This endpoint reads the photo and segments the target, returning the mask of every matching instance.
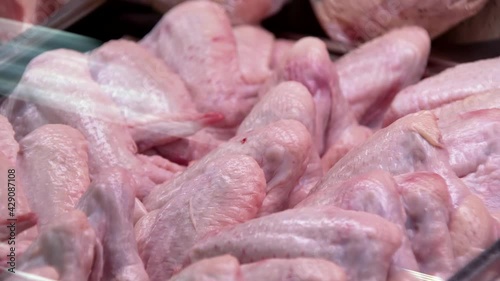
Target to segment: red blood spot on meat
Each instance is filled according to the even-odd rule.
[[[219,42],[224,41],[227,39],[223,36],[214,36],[216,37],[212,37],[212,42]]]
[[[241,140],[241,144],[242,144],[246,143],[247,139],[248,138],[244,138]]]

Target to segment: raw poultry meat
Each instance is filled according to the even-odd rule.
[[[315,146],[321,156],[326,149],[328,149],[327,154],[328,163],[336,161],[352,148],[362,143],[372,133],[369,129],[358,125],[356,120],[350,109],[348,104],[343,95],[339,86],[339,82],[335,66],[331,62],[325,44],[318,39],[314,38],[305,38],[296,42],[287,52],[283,57],[283,61],[278,66],[273,82],[284,81],[296,81],[304,84],[312,95],[315,103],[316,112],[315,119],[315,132],[312,134],[315,141]],[[351,136],[355,135],[353,142]],[[333,154],[337,156],[330,156]]]
[[[272,75],[270,66],[274,44],[274,36],[269,32],[259,27],[247,25],[243,25],[233,28],[233,32],[235,37],[240,65],[240,69],[244,80],[248,83],[258,83],[262,84]]]
[[[498,221],[494,220],[484,205],[483,201],[474,194],[471,194],[463,200],[461,205],[455,209],[450,220],[449,228],[455,256],[458,268],[462,267],[473,258],[477,256],[484,249],[488,247],[496,240],[500,238]]]
[[[433,150],[439,149],[440,139],[441,137],[436,118],[431,112],[425,112],[425,111],[403,117],[389,127],[379,130],[361,146],[351,151],[334,166],[323,179],[321,184],[316,187],[316,191],[330,185],[371,170],[383,168],[384,170],[395,174],[399,174],[411,172],[420,167],[422,168],[433,164]],[[378,157],[383,150],[386,157]]]
[[[500,84],[497,78],[500,74],[500,58],[496,58],[463,64],[446,70],[439,74],[425,79],[414,85],[406,88],[397,94],[385,116],[383,124],[386,126],[405,115],[421,110],[432,109],[460,100],[473,95],[493,90],[500,89]]]
[[[26,17],[25,13],[26,13],[22,5],[24,3],[18,0],[5,0],[2,4],[0,10],[0,17],[4,18],[8,18],[16,20],[21,21]],[[26,3],[30,2],[34,5],[34,1],[25,1]]]
[[[58,9],[70,1],[71,0],[3,0],[0,6],[0,42],[6,42],[21,34],[32,26],[32,24],[41,24],[46,20]]]
[[[233,24],[254,23],[258,23],[263,19],[276,13],[288,0],[212,0],[221,5],[225,9]],[[146,0],[149,2],[157,9],[161,11],[165,11],[183,2],[190,1],[192,0]]]
[[[235,225],[253,218],[257,215],[264,199],[265,193],[265,180],[263,172],[255,160],[248,156],[240,154],[225,153],[209,159],[205,158],[187,169],[185,173],[181,174],[166,185],[156,187],[163,194],[158,194],[155,189],[146,200],[146,206],[151,212],[141,219],[135,226],[136,237],[139,245],[139,252],[151,280],[166,280],[181,269],[189,248],[207,234],[218,231],[225,227]],[[147,204],[159,196],[162,200],[155,205]]]
[[[72,0],[38,0],[36,1],[30,1],[36,3],[36,18],[34,23],[38,23],[36,24],[42,23],[60,8],[71,1]],[[29,1],[23,0],[27,3]]]
[[[193,264],[187,267],[178,274],[169,279],[171,281],[202,281],[206,280],[215,281],[248,281],[242,275],[240,265],[237,259],[229,255],[224,255],[209,259],[203,260]]]
[[[447,124],[456,122],[456,119],[461,117],[459,115],[469,112],[481,110],[485,109],[489,109],[500,108],[500,90],[493,90],[482,93],[476,94],[460,100],[441,106],[432,111],[438,116],[439,120],[440,127],[447,126]]]
[[[134,208],[133,213],[133,225],[134,225],[144,216],[145,216],[148,212],[143,203],[137,198],[135,198]]]
[[[325,260],[308,258],[284,259],[270,259],[244,265],[240,266],[239,262],[235,257],[228,255],[222,255],[215,257],[202,260],[187,267],[177,275],[172,277],[171,281],[200,281],[204,280],[225,281],[245,281],[258,280],[277,281],[290,280],[313,281],[345,281],[346,277],[344,271],[334,263]]]
[[[89,224],[85,215],[79,211],[75,211],[64,214],[44,229],[18,262],[16,269],[17,272],[28,272],[40,274],[44,277],[48,278],[56,276],[60,280],[80,280],[99,281],[102,271],[102,249],[95,235],[94,231]],[[16,280],[16,274],[8,275],[8,273],[0,274],[0,279],[5,280]],[[12,279],[8,279],[10,275]]]
[[[313,98],[307,89],[301,83],[290,81],[283,82],[268,91],[253,108],[241,124],[236,135],[240,135],[265,126],[277,121],[286,119],[299,121],[306,127],[311,135],[315,132],[315,108]],[[317,150],[311,147],[307,167],[304,173],[290,195],[290,200],[289,204],[293,206],[307,194],[321,178],[323,174],[320,160]]]
[[[178,75],[174,73],[160,60],[152,55],[143,47],[133,42],[124,40],[117,40],[106,43],[89,54],[90,70],[93,78],[100,84],[101,88],[116,104],[120,109],[135,141],[142,152],[154,146],[162,145],[182,137],[192,135],[205,126],[219,121],[223,119],[222,115],[215,113],[200,114],[196,112],[195,107],[183,82]]]
[[[20,83],[11,95],[10,100],[2,105],[2,110],[13,124],[14,129],[26,125],[34,129],[29,118],[15,118],[18,114],[23,115],[25,110],[31,113],[35,105],[37,113],[50,123],[59,124],[66,124],[80,131],[89,143],[89,166],[91,179],[101,171],[111,166],[120,166],[130,171],[135,177],[139,198],[145,196],[156,183],[160,183],[171,177],[173,173],[157,166],[154,162],[147,158],[136,156],[137,147],[127,129],[120,112],[111,99],[102,93],[97,83],[92,80],[88,67],[87,59],[83,54],[73,51],[61,49],[44,53],[31,61],[26,70]],[[34,120],[35,124],[39,124],[37,120]]]
[[[451,221],[450,232],[452,239],[456,259],[462,257],[464,262],[473,256],[472,249],[492,242],[491,238],[495,236],[495,223],[481,200],[471,193],[465,184],[457,177],[448,161],[448,154],[441,139],[441,133],[435,115],[428,111],[415,114],[406,116],[397,121],[390,126],[377,132],[361,146],[351,151],[333,167],[311,193],[313,197],[315,192],[319,192],[358,175],[381,168],[394,175],[399,175],[419,171],[429,171],[440,175],[445,180],[454,210]],[[481,216],[482,227],[473,231],[463,226],[471,224],[471,213],[475,213],[474,216]],[[464,244],[467,239],[476,240],[477,246]],[[380,151],[384,151],[385,157],[379,157]],[[459,221],[463,224],[453,223]]]
[[[337,110],[338,100],[334,98],[341,96],[341,92],[336,92],[338,80],[330,78],[336,74],[332,66],[325,44],[318,39],[310,37],[302,39],[296,42],[290,50],[286,54],[283,62],[276,71],[276,82],[285,81],[296,81],[301,83],[306,86],[313,98],[315,105],[316,112],[315,119],[315,126],[313,136],[318,153],[322,154],[325,146],[325,134],[331,115],[340,116],[340,114],[346,113],[347,107],[341,108],[345,111]],[[343,125],[343,121],[350,122],[348,113],[345,118],[336,120],[335,124]],[[339,110],[342,105],[339,104]]]
[[[78,204],[78,209],[82,210],[87,216],[90,224],[94,230],[97,238],[102,245],[103,265],[102,280],[139,281],[150,281],[144,267],[143,263],[139,256],[133,228],[132,218],[135,200],[135,191],[133,185],[133,179],[122,169],[110,169],[100,174],[93,182]]]
[[[266,93],[252,109],[240,125],[237,131],[237,136],[270,124],[276,121],[288,119],[300,122],[307,128],[311,135],[315,133],[315,121],[316,111],[314,101],[310,93],[305,86],[300,83],[292,81],[283,82],[272,88]]]
[[[5,116],[0,115],[0,150],[7,158],[12,165],[16,163],[17,154],[19,151],[19,145],[14,136],[15,133],[11,125]]]
[[[32,103],[26,103],[21,100],[14,98],[9,98],[2,103],[0,107],[0,113],[5,116],[9,118],[13,129],[15,132],[14,138],[19,141],[25,136],[37,128],[49,123],[49,121],[41,114],[37,108],[36,104]],[[17,114],[13,114],[14,111]]]
[[[29,205],[38,218],[37,228],[41,230],[64,214],[73,210],[80,198],[87,189],[90,183],[88,164],[88,144],[83,135],[77,130],[65,125],[46,125],[37,129],[22,139],[20,145],[19,167]]]
[[[343,209],[371,213],[380,216],[400,227],[401,231],[404,231],[406,216],[395,182],[390,174],[382,170],[375,170],[353,178],[338,185],[333,185],[329,187],[311,195],[294,207],[296,208],[325,206],[335,206]],[[408,238],[404,234],[401,246],[395,254],[393,258],[393,264],[399,268],[403,268],[418,271],[419,269]]]
[[[167,13],[151,32],[140,43],[161,58],[184,80],[200,113],[219,112],[225,116],[225,122],[220,126],[231,127],[237,126],[250,110],[257,100],[257,86],[245,83],[240,67],[236,42],[230,23],[223,9],[217,4],[207,1],[188,1],[177,6]]]
[[[463,20],[479,12],[487,0],[448,1],[440,0],[413,0],[401,1],[379,0],[343,1],[327,0],[310,0],[318,19],[329,36],[334,40],[353,45],[375,38],[394,28],[409,25],[421,26],[428,31],[432,38],[438,36]]]
[[[201,241],[190,250],[190,262],[225,254],[230,254],[238,258],[241,263],[249,263],[268,258],[296,258],[300,257],[319,258],[333,261],[345,270],[348,280],[385,280],[389,269],[390,259],[401,243],[401,232],[397,226],[375,215],[359,212],[342,210],[334,207],[320,207],[316,208],[302,208],[285,211],[249,221],[220,232]]]
[[[7,18],[12,19],[18,21],[36,24],[42,22],[50,16],[54,12],[59,8],[70,1],[68,0],[4,0],[0,8],[0,18]]]
[[[360,280],[410,281],[408,270],[447,278],[500,236],[500,211],[498,203],[498,140],[500,115],[498,90],[492,75],[475,77],[469,71],[478,65],[495,69],[494,60],[459,67],[409,87],[420,78],[429,52],[429,36],[419,27],[399,28],[332,63],[324,43],[310,36],[297,41],[275,40],[272,34],[256,26],[243,25],[233,28],[222,7],[209,1],[187,1],[171,10],[151,33],[139,44],[123,40],[112,41],[87,54],[66,50],[49,51],[33,60],[13,94],[0,107],[7,119],[0,117],[0,180],[7,181],[6,170],[14,166],[19,172],[19,201],[28,189],[26,203],[19,202],[17,251],[19,271],[57,280],[159,280],[281,281],[290,279],[307,281]],[[422,86],[422,99],[437,93],[437,101],[425,111],[397,116],[380,129],[382,117],[393,96]],[[9,233],[0,230],[0,264],[11,250],[5,242]],[[22,277],[4,274],[0,280],[18,280]],[[258,1],[235,2],[244,5],[258,5]],[[4,192],[0,189],[0,200],[7,200]],[[421,110],[411,106],[408,112]],[[2,216],[0,228],[7,222]]]
[[[233,29],[237,41],[238,55],[240,59],[240,67],[244,80],[261,84],[265,84],[271,75],[270,64],[270,52],[273,45],[272,35],[265,31],[259,28],[251,26],[240,26]],[[156,148],[159,154],[177,163],[185,165],[191,161],[199,159],[207,154],[232,137],[235,134],[229,131],[223,132],[219,130],[211,128],[207,128],[200,131],[193,136],[173,142],[173,143]],[[267,86],[267,90],[261,88],[260,92],[264,94],[268,92],[272,86],[278,84],[275,80],[273,83]],[[241,131],[246,125],[237,130]],[[249,120],[248,114],[245,120]]]
[[[267,125],[239,135],[228,142],[220,146],[212,155],[222,154],[231,151],[241,152],[251,156],[257,161],[265,173],[267,185],[265,198],[260,213],[261,216],[285,209],[287,206],[289,198],[293,196],[293,192],[305,188],[311,188],[309,182],[317,180],[318,173],[321,173],[321,168],[317,154],[313,153],[313,145],[311,136],[304,125],[294,120],[280,120]]]
[[[453,209],[450,196],[448,192],[446,182],[437,174],[425,172],[415,172],[394,177],[395,179],[407,217],[405,224],[406,228],[406,232],[411,242],[412,249],[418,262],[421,272],[443,278],[448,278],[453,274],[456,267],[452,245],[451,237],[448,226],[450,222]]]
[[[288,198],[294,187],[298,184],[300,179],[306,170],[309,160],[310,151],[312,146],[312,141],[309,133],[302,123],[294,120],[280,120],[263,127],[239,135],[227,142],[221,145],[215,150],[203,158],[206,161],[212,161],[225,155],[230,153],[249,155],[256,161],[264,172],[267,184],[266,195],[262,208],[260,210],[260,215],[263,215],[285,209],[288,203]],[[165,196],[170,193],[168,185],[158,185],[144,200],[145,205],[148,210],[156,209],[162,206],[165,202]]]
[[[274,41],[274,43],[270,66],[273,69],[277,69],[282,62],[283,62],[285,57],[288,52],[293,46],[295,42],[291,40],[283,39],[278,39]]]
[[[461,114],[446,126],[442,128],[443,134],[443,142],[449,151],[450,157],[450,164],[455,172],[462,180],[472,192],[480,197],[490,212],[500,218],[500,174],[498,168],[500,164],[500,144],[497,137],[500,133],[500,109],[486,109]]]
[[[455,172],[469,188],[472,192],[481,197],[489,211],[500,221],[500,215],[499,202],[496,190],[497,183],[500,177],[497,172],[498,160],[498,149],[499,145],[497,140],[499,120],[498,110],[500,103],[500,96],[498,90],[475,95],[433,110],[440,117],[439,125],[444,133],[443,140],[450,154],[449,161]]]
[[[493,225],[490,214],[484,213],[485,208],[479,200],[467,197],[463,200],[461,205],[454,211],[446,182],[437,174],[425,172],[419,172],[400,175],[393,178],[388,172],[375,170],[340,183],[331,185],[311,195],[295,207],[335,206],[345,209],[361,211],[377,214],[401,227],[406,234],[403,238],[403,243],[394,256],[394,266],[390,274],[396,274],[393,280],[397,280],[399,268],[409,269],[446,278],[450,276],[458,266],[454,253],[454,247],[458,248],[457,258],[465,252],[471,251],[474,247],[460,244],[466,239],[478,239],[477,246],[490,244],[493,234]],[[455,229],[448,229],[453,217],[459,221],[469,220],[472,211],[483,212],[481,221],[482,227],[476,233],[455,225]],[[473,207],[468,205],[469,199],[476,205]],[[465,210],[465,215],[457,210]],[[452,242],[452,234],[457,238]],[[463,259],[469,260],[471,256]]]
[[[325,172],[334,166],[341,158],[354,148],[359,146],[365,142],[368,138],[372,136],[373,132],[370,128],[363,126],[354,124],[356,125],[349,127],[341,134],[339,139],[336,139],[335,143],[329,147],[329,148],[323,155],[321,159],[322,165]]]
[[[479,166],[487,165],[487,162],[493,160],[498,153],[498,144],[497,137],[500,130],[500,109],[487,109],[483,110],[462,113],[452,121],[441,127],[443,134],[443,140],[450,154],[450,163],[458,177],[465,177],[470,174],[478,172],[478,169],[483,169]]]
[[[199,160],[227,140],[234,136],[234,132],[224,130],[222,131],[216,128],[207,128],[199,131],[192,136],[178,140],[168,144],[153,148],[155,152],[163,157],[181,165],[188,165],[190,162]]]
[[[282,81],[296,81],[301,83],[306,86],[313,97],[316,111],[314,130],[312,134],[318,154],[322,155],[325,149],[329,147],[327,159],[332,159],[333,152],[340,158],[348,151],[362,142],[365,138],[371,134],[369,129],[360,127],[349,110],[349,107],[339,88],[336,71],[330,60],[325,44],[318,39],[312,38],[305,38],[296,42],[293,46],[289,47],[283,55],[277,67],[275,76],[271,79],[267,86],[274,85]],[[353,134],[357,136],[355,141],[345,141],[348,137]],[[292,200],[292,205],[297,203],[304,194]],[[261,92],[266,93],[266,86]],[[343,149],[338,149],[340,145]],[[314,154],[312,158],[316,157]]]
[[[348,101],[355,116],[360,123],[368,126],[377,128],[381,125],[383,116],[396,94],[409,85],[417,82],[421,77],[425,68],[430,49],[430,40],[426,31],[417,27],[406,27],[394,30],[363,45],[334,62],[338,73],[340,86],[342,93]]]
[[[447,182],[453,203],[457,205],[469,192],[466,187],[455,175],[447,161],[448,157],[447,152],[443,147],[441,140],[441,134],[437,122],[437,118],[432,112],[424,111],[403,117],[388,127],[378,131],[362,145],[352,150],[332,167],[312,192],[326,188],[330,185],[346,180],[354,176],[377,169],[382,169],[396,175],[418,171],[427,171],[434,172],[442,176]],[[379,156],[382,151],[385,157]]]
[[[231,30],[226,17],[218,6],[208,2],[197,2],[183,4],[169,12],[148,36],[142,40],[141,44],[163,59],[184,79],[197,106],[203,112],[211,111],[219,112],[224,114],[227,126],[236,128],[257,100],[257,92],[260,85],[265,83],[267,79],[271,74],[270,67],[273,48],[273,36],[268,32],[260,28],[252,26],[239,26]],[[194,160],[198,160],[222,143],[234,136],[234,130],[226,130],[207,128],[190,137],[156,148],[159,154],[177,163],[186,164]],[[183,46],[174,43],[169,37],[176,36],[176,42],[183,42]],[[193,37],[186,37],[184,32],[186,28]],[[173,47],[180,56],[172,56]],[[202,24],[199,19],[204,19]]]
[[[265,280],[272,281],[291,280],[314,281],[345,281],[346,277],[345,273],[339,266],[332,262],[320,259],[302,258],[298,258],[294,259],[271,259],[249,264],[242,265],[242,272],[245,280]]]

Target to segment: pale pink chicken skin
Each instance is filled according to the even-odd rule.
[[[271,33],[260,27],[247,25],[233,27],[233,31],[236,42],[240,68],[244,81],[251,84],[263,84],[272,74],[270,66],[274,44],[274,37]]]
[[[239,262],[235,257],[228,255],[222,255],[215,257],[201,260],[185,268],[181,272],[170,279],[172,281],[201,281],[205,280],[218,281],[251,281],[255,280],[278,281],[289,280],[312,281],[345,281],[346,277],[344,271],[336,264],[326,260],[307,258],[285,259],[268,259],[253,263],[240,266]]]
[[[339,78],[340,87],[343,95],[347,99],[356,118],[361,124],[375,128],[380,127],[385,112],[398,92],[406,87],[419,81],[424,72],[430,50],[430,38],[424,29],[417,27],[404,27],[392,31],[367,43],[348,53],[335,62]]]
[[[498,223],[491,215],[481,199],[473,194],[471,194],[462,200],[462,204],[452,213],[451,221],[449,227],[457,268],[461,268],[500,238]]]
[[[281,8],[288,0],[250,0],[252,1],[244,0],[212,0],[212,1],[221,5],[228,15],[232,23],[236,25],[243,24],[254,24],[258,23],[265,18],[272,15],[280,10]],[[154,7],[162,11],[165,11],[183,2],[190,1],[192,0],[149,0]]]
[[[135,141],[141,151],[145,150],[154,146],[165,144],[182,137],[192,135],[205,126],[215,123],[223,119],[223,115],[215,113],[199,114],[196,110],[188,91],[180,77],[167,67],[164,62],[152,55],[146,49],[134,42],[123,40],[115,40],[107,43],[91,52],[89,56],[89,63],[92,76],[99,84],[103,92],[109,96],[120,109]]]
[[[439,107],[431,111],[438,116],[439,120],[439,125],[442,127],[448,125],[449,123],[453,123],[457,122],[457,117],[458,119],[463,118],[459,115],[469,112],[476,111],[484,109],[489,109],[500,108],[500,89],[476,94],[468,97]]]
[[[310,37],[306,37],[296,42],[288,51],[276,71],[276,75],[271,83],[276,83],[279,81],[295,81],[300,82],[306,86],[313,97],[316,108],[314,140],[316,148],[321,156],[328,149],[336,150],[338,154],[348,151],[362,142],[364,137],[369,134],[370,130],[359,126],[346,101],[340,89],[336,68],[331,62],[328,52],[324,43],[318,39]],[[349,135],[357,135],[356,142],[345,142]],[[344,149],[330,148],[333,146],[342,146]],[[344,140],[341,144],[337,142]]]
[[[155,184],[160,183],[172,177],[173,173],[157,166],[154,161],[144,157],[137,157],[137,147],[127,129],[120,112],[111,99],[102,93],[97,83],[92,80],[89,70],[86,55],[73,51],[60,49],[46,52],[32,60],[28,66],[18,86],[10,96],[4,109],[10,121],[14,123],[14,128],[24,125],[16,122],[28,122],[27,126],[31,126],[30,119],[15,119],[16,114],[26,109],[30,111],[34,104],[39,114],[48,122],[54,124],[66,124],[80,131],[89,143],[89,166],[91,179],[101,171],[111,166],[119,166],[129,170],[136,180],[137,195],[142,198],[146,195]],[[16,108],[21,111],[11,111]],[[24,105],[28,105],[27,109]]]
[[[133,213],[133,225],[134,225],[144,216],[148,214],[148,212],[143,203],[137,198],[136,197],[135,201]]]
[[[366,41],[379,36],[394,28],[411,25],[421,26],[428,31],[433,39],[461,21],[479,12],[487,1],[483,0],[450,1],[438,0],[412,0],[400,1],[378,0],[344,1],[326,0],[310,0],[319,21],[328,35],[334,40],[353,45]]]
[[[0,34],[0,41],[5,43],[21,35],[35,24],[44,24],[47,19],[57,10],[70,1],[71,0],[3,0],[0,9],[0,17],[1,21]]]
[[[257,100],[257,89],[259,85],[251,85],[245,82],[241,71],[236,40],[229,20],[222,7],[209,1],[188,1],[175,7],[167,13],[151,32],[140,43],[166,62],[169,67],[183,79],[200,113],[215,112],[223,113],[225,119],[219,126],[229,128],[237,126],[250,110]]]
[[[362,126],[352,126],[346,130],[334,144],[328,148],[328,149],[324,154],[321,159],[322,166],[325,173],[331,168],[345,155],[352,149],[361,145],[373,134],[372,130],[366,127]]]
[[[277,121],[286,119],[300,121],[312,135],[315,131],[315,117],[316,113],[314,101],[310,93],[305,86],[298,82],[292,81],[286,81],[279,84],[272,88],[265,94],[261,98],[257,104],[252,109],[239,126],[236,134],[240,135],[265,126]]]
[[[301,83],[308,89],[314,100],[316,112],[315,119],[315,124],[313,136],[316,148],[321,155],[325,148],[325,134],[331,115],[336,113],[335,101],[332,101],[333,95],[332,93],[335,81],[330,80],[330,76],[334,70],[332,68],[328,52],[324,43],[316,38],[309,37],[297,41],[287,53],[282,64],[276,72],[275,84],[284,81],[296,81]],[[340,120],[335,120],[339,124],[343,122]]]
[[[37,23],[41,23],[49,17],[52,13],[65,4],[70,0],[6,0],[2,3],[2,7],[0,10],[0,18],[8,18],[16,20],[16,21],[25,22],[36,24]]]
[[[259,214],[261,216],[286,209],[288,207],[289,199],[294,197],[294,192],[303,189],[311,189],[315,183],[321,176],[321,168],[319,157],[315,154],[311,136],[309,132],[302,122],[291,119],[283,119],[238,135],[223,145],[213,152],[214,156],[232,151],[244,153],[253,157],[259,164],[263,170],[266,177],[267,186],[266,191],[266,196]]]
[[[91,226],[89,224],[85,215],[79,211],[74,211],[62,215],[61,217],[45,228],[17,262],[16,271],[25,272],[36,272],[40,270],[47,273],[47,267],[52,267],[56,272],[60,280],[82,280],[96,281],[101,280],[102,268],[102,249]],[[2,273],[0,277],[2,280],[13,275],[9,273]],[[50,275],[55,275],[51,269]]]
[[[474,95],[489,91],[500,89],[500,83],[497,78],[500,74],[500,58],[495,58],[474,62],[461,64],[457,66],[446,70],[437,75],[425,79],[416,84],[406,88],[397,94],[389,109],[386,113],[384,117],[383,125],[386,126],[403,116],[421,110],[433,109],[465,98]]]
[[[314,149],[311,149],[309,161],[306,170],[303,175],[299,180],[298,184],[293,188],[289,196],[288,203],[288,207],[291,208],[300,202],[305,198],[321,179],[324,174],[322,167],[321,160],[319,156]]]
[[[454,206],[459,205],[462,199],[469,195],[468,189],[456,176],[448,162],[448,154],[442,143],[441,134],[436,117],[432,112],[424,111],[403,117],[388,127],[378,131],[360,146],[352,150],[332,167],[312,192],[318,191],[331,185],[348,179],[354,176],[374,170],[382,169],[394,175],[403,174],[418,171],[425,171],[434,172],[442,176],[446,180]]]
[[[68,0],[3,0],[0,9],[0,18],[2,22],[0,29],[0,42],[6,42],[20,35],[34,24],[41,24],[55,11],[70,1]]]
[[[15,133],[11,125],[5,116],[0,115],[0,150],[8,159],[10,163],[15,164],[17,160],[17,155],[19,151],[19,145],[15,138]]]
[[[262,280],[275,281],[290,280],[313,281],[343,281],[347,280],[344,270],[334,263],[323,259],[301,258],[296,258],[294,259],[270,259],[257,262],[256,263],[246,264],[241,267],[245,280]]]
[[[200,162],[207,161],[212,161],[228,153],[232,153],[248,155],[255,159],[265,174],[267,186],[266,191],[266,196],[259,215],[263,215],[285,209],[287,206],[290,194],[305,172],[309,163],[309,157],[312,144],[312,139],[306,127],[300,122],[293,120],[279,120],[268,125],[239,135],[227,142],[221,145],[215,150],[200,160]],[[148,210],[153,210],[161,207],[165,202],[165,197],[169,192],[170,186],[175,180],[175,179],[166,184],[158,185],[144,200],[144,204]]]
[[[456,175],[448,161],[450,154],[443,148],[445,144],[435,115],[428,111],[409,115],[397,121],[390,126],[380,130],[361,146],[351,151],[333,167],[315,188],[313,194],[359,174],[382,168],[392,174],[397,175],[419,171],[425,171],[437,173],[445,180],[454,210],[451,216],[451,223],[449,228],[452,239],[455,257],[459,256],[455,251],[462,251],[463,260],[470,258],[471,252],[476,246],[463,244],[467,239],[476,240],[475,245],[484,245],[491,242],[494,236],[495,224],[483,203],[469,191],[467,187]],[[472,232],[467,223],[478,223],[472,220],[471,213],[482,216],[479,220],[484,225]],[[381,150],[385,153],[385,157],[380,157]],[[460,224],[453,222],[463,222]]]
[[[37,128],[50,123],[38,110],[36,104],[23,102],[24,101],[16,99],[8,98],[2,102],[0,106],[0,114],[6,116],[12,124],[12,127],[15,132],[14,138],[19,141],[25,136]],[[14,111],[17,114],[13,114]]]
[[[230,255],[225,255],[203,260],[202,260],[187,267],[169,280],[172,281],[249,281],[248,279],[244,278],[238,260]]]
[[[278,69],[285,59],[286,55],[293,46],[295,43],[295,41],[284,39],[278,39],[274,41],[274,43],[270,66],[273,69]]]
[[[498,136],[500,133],[500,109],[484,109],[460,114],[453,119],[442,126],[443,137],[443,141],[449,152],[450,158],[450,163],[456,173],[473,193],[480,197],[490,212],[496,216],[500,215],[500,172],[498,168],[500,164],[500,143]]]
[[[77,130],[65,125],[45,125],[30,133],[20,141],[20,150],[19,165],[30,209],[38,216],[37,228],[41,230],[64,214],[73,210],[80,198],[87,189],[90,183],[88,160],[88,143],[82,134]]]
[[[436,174],[425,172],[418,172],[396,176],[395,178],[407,216],[406,232],[411,242],[412,248],[420,267],[421,272],[443,278],[448,278],[456,271],[455,259],[451,237],[448,226],[450,224],[453,208],[446,183],[443,178]]]
[[[96,235],[103,247],[103,271],[102,280],[137,281],[150,281],[146,272],[142,261],[139,256],[134,232],[133,219],[133,214],[135,199],[135,193],[133,179],[127,174],[125,170],[116,168],[103,171],[94,179],[88,190],[81,199],[77,207],[87,215],[90,224],[94,230]]]
[[[242,75],[244,81],[258,85],[263,84],[272,74],[270,67],[272,54],[274,43],[274,36],[267,31],[257,26],[243,25],[232,28],[235,37],[239,63]],[[156,147],[157,153],[171,160],[181,164],[186,165],[190,162],[201,158],[216,148],[223,142],[234,136],[233,130],[223,131],[212,128],[208,128],[202,130],[190,137],[176,141],[164,146]]]
[[[471,190],[482,198],[489,209],[492,215],[500,221],[500,214],[495,206],[496,196],[491,196],[492,191],[491,188],[495,189],[495,182],[499,178],[494,167],[498,157],[496,155],[497,143],[496,138],[494,133],[497,129],[497,109],[500,108],[500,95],[498,90],[494,90],[483,93],[477,94],[432,110],[439,118],[439,125],[445,133],[444,138],[447,147],[450,152],[450,162],[458,176],[462,177],[462,180]],[[477,122],[481,123],[481,126],[477,126]]]
[[[380,216],[395,224],[404,232],[405,228],[405,223],[407,219],[403,205],[400,200],[400,195],[398,191],[397,186],[390,173],[380,170],[375,170],[355,177],[336,185],[332,185],[313,194],[295,206],[295,208],[329,206],[335,206],[343,209],[371,213]],[[393,258],[393,265],[396,268],[402,268],[419,271],[419,267],[411,248],[411,244],[407,236],[403,234],[402,245],[395,254]]]
[[[190,258],[186,263],[195,262],[202,259],[230,253],[242,263],[248,263],[271,258],[297,258],[301,257],[325,259],[334,262],[344,269],[348,280],[386,280],[391,258],[401,243],[401,231],[397,226],[377,216],[367,213],[342,210],[334,207],[321,207],[317,208],[305,208],[288,210],[249,221],[224,230],[201,241],[190,250]]]
[[[300,83],[292,81],[283,82],[272,88],[262,97],[243,121],[237,131],[237,136],[246,132],[263,127],[273,122],[286,119],[299,121],[306,127],[311,135],[315,133],[315,106],[311,95],[307,89]],[[309,150],[309,157],[307,167],[304,173],[290,195],[289,204],[292,206],[302,199],[314,186],[319,181],[323,175],[319,156],[317,150],[312,147]]]
[[[155,153],[169,160],[182,165],[188,165],[190,162],[198,160],[210,153],[210,152],[235,135],[231,132],[230,137],[226,136],[226,132],[222,133],[218,130],[214,128],[207,128],[201,130],[192,136],[178,140],[169,144],[161,146],[155,148]]]
[[[140,254],[151,280],[165,280],[182,269],[184,260],[187,256],[187,250],[204,236],[210,233],[216,233],[226,227],[238,224],[256,217],[259,211],[265,196],[265,178],[263,172],[255,160],[248,156],[240,154],[225,153],[208,160],[201,160],[171,182],[166,190],[162,206],[143,217],[135,226],[135,231]]]

